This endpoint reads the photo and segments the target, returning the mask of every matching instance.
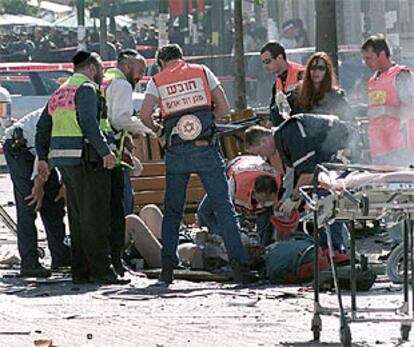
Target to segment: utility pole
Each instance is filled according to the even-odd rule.
[[[77,22],[78,26],[77,31],[78,46],[78,50],[85,50],[86,48],[86,42],[85,17],[85,1],[83,0],[77,0],[76,4],[77,8]]]
[[[169,15],[168,8],[168,4],[167,0],[159,0],[159,14],[158,19],[159,41],[159,47],[161,47],[169,43],[168,34],[168,30],[167,26]]]
[[[336,72],[338,72],[337,38],[337,34],[336,7],[336,0],[315,0],[316,20],[316,51],[326,51],[331,58],[335,68]]]
[[[107,60],[108,59],[107,48],[107,25],[106,21],[107,17],[107,11],[109,3],[108,0],[101,0],[100,15],[100,54],[103,60]]]
[[[237,93],[236,106],[236,110],[239,111],[245,110],[247,106],[246,97],[245,71],[244,66],[244,55],[243,32],[243,25],[242,4],[242,0],[235,0],[234,4],[235,36],[235,50],[236,72],[236,89]]]

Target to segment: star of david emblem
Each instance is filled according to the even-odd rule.
[[[194,123],[189,121],[187,122],[183,125],[183,129],[185,133],[191,133],[195,130]]]

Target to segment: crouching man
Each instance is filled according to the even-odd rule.
[[[65,232],[65,226],[63,220],[65,214],[64,207],[64,189],[60,183],[55,169],[51,170],[49,178],[46,182],[37,173],[37,154],[34,146],[35,142],[36,126],[43,109],[39,109],[22,118],[12,126],[7,128],[5,134],[4,151],[13,186],[17,212],[17,238],[18,248],[21,259],[21,276],[26,277],[47,277],[51,276],[51,271],[43,267],[39,262],[37,248],[37,230],[35,226],[35,220],[39,211],[47,236],[48,245],[51,253],[52,261],[51,266],[52,270],[56,270],[60,267],[70,266],[70,248],[64,244]]]
[[[246,155],[237,157],[228,163],[226,170],[231,198],[237,210],[242,213],[256,214],[256,229],[257,233],[260,238],[260,243],[264,246],[269,245],[272,241],[274,231],[270,219],[272,215],[274,206],[278,200],[278,195],[281,185],[281,177],[277,173],[275,169],[259,156]],[[208,228],[210,232],[221,234],[220,226],[211,201],[206,193],[201,203],[197,212],[200,225]]]

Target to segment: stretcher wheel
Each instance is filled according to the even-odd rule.
[[[319,341],[320,339],[320,333],[322,329],[322,322],[319,314],[315,314],[312,320],[312,324],[311,329],[313,333],[313,340],[315,341]]]
[[[38,255],[40,259],[43,259],[45,256],[45,251],[42,247],[38,247],[37,250]]]
[[[392,250],[388,258],[386,265],[386,273],[389,279],[395,284],[402,284],[404,279],[403,275],[403,271],[404,249],[404,244],[400,244]]]
[[[352,340],[350,328],[349,328],[348,324],[344,323],[346,324],[341,325],[340,332],[340,339],[343,347],[351,347]]]
[[[401,330],[401,338],[403,341],[407,341],[409,340],[409,336],[411,328],[411,326],[405,325],[401,325],[400,332]]]

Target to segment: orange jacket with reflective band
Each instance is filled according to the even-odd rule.
[[[163,118],[173,116],[188,111],[193,111],[204,108],[211,108],[212,102],[211,92],[208,83],[205,71],[202,65],[194,64],[189,64],[181,60],[172,64],[162,71],[153,77],[155,83],[158,88],[160,99],[160,105],[161,115]]]
[[[369,107],[368,112],[369,119],[368,130],[368,134],[371,156],[376,157],[404,149],[405,145],[402,130],[403,125],[400,116],[405,107],[400,100],[396,88],[396,77],[400,71],[410,71],[408,67],[399,65],[394,65],[387,70],[381,73],[378,79],[375,74],[368,80],[368,103]],[[410,150],[414,151],[414,120],[408,120],[408,145]]]
[[[279,76],[276,80],[275,84],[276,92],[279,91],[283,91],[283,93],[286,93],[291,91],[295,89],[299,82],[299,73],[305,70],[305,68],[303,65],[293,62],[288,61],[289,66],[286,80],[284,84],[283,84],[281,79]]]
[[[227,177],[233,177],[235,184],[235,190],[233,198],[233,201],[235,205],[248,209],[250,211],[255,211],[267,207],[267,204],[261,204],[259,203],[253,204],[252,197],[256,178],[264,175],[269,176],[275,179],[278,191],[281,186],[281,177],[277,173],[275,169],[261,158],[256,156],[242,156],[240,159],[235,161],[227,170]],[[274,201],[270,202],[273,206]]]

